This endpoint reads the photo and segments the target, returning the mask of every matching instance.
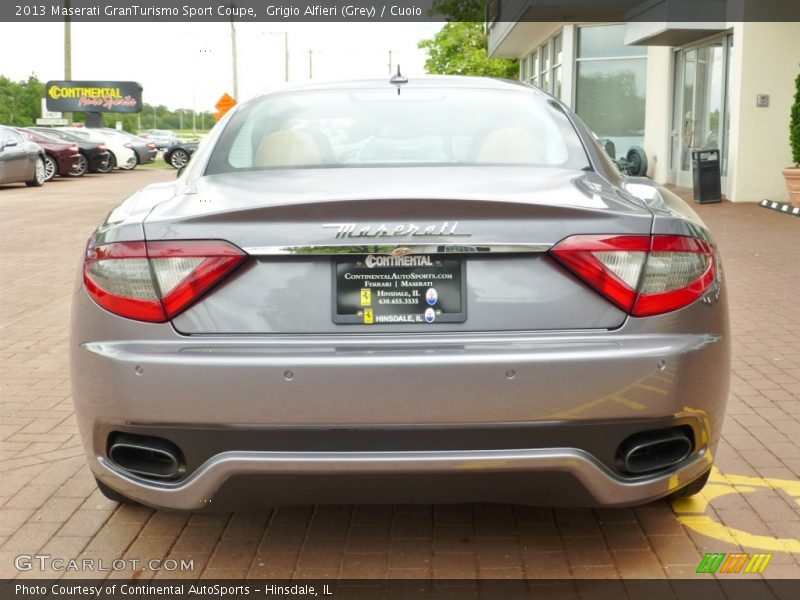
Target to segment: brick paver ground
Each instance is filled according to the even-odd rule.
[[[717,458],[719,472],[703,497],[674,507],[664,500],[636,509],[598,510],[547,509],[500,505],[420,506],[317,506],[232,514],[179,514],[111,503],[98,493],[84,461],[71,404],[67,349],[69,305],[85,240],[101,217],[122,198],[145,183],[173,178],[172,171],[139,170],[73,180],[57,179],[39,190],[13,186],[0,187],[0,552],[0,577],[87,576],[83,573],[16,570],[13,559],[20,554],[47,554],[68,559],[163,558],[194,560],[194,570],[175,573],[138,572],[141,580],[156,576],[252,577],[543,578],[655,578],[692,576],[704,551],[775,551],[766,577],[800,577],[800,385],[799,258],[800,220],[751,205],[716,204],[696,207],[720,241],[729,286],[734,338],[732,389],[724,436]],[[112,576],[131,576],[128,570]]]

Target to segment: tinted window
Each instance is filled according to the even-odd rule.
[[[235,114],[224,131],[212,154],[207,174],[244,170],[278,168],[475,164],[501,164],[581,169],[589,164],[577,134],[562,111],[547,99],[527,91],[492,91],[472,89],[403,89],[399,96],[394,86],[384,89],[303,91],[275,94],[253,101]]]

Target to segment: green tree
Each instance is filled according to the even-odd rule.
[[[425,64],[426,72],[432,74],[441,74],[483,76],[516,79],[519,72],[518,61],[514,60],[489,58],[486,47],[487,37],[482,22],[448,22],[433,38],[420,41],[418,47],[427,51],[428,57]]]
[[[15,82],[4,76],[0,76],[0,123],[17,126],[26,126],[33,125],[41,113],[40,100],[44,94],[44,84],[34,75],[30,75],[28,80]]]
[[[790,145],[792,153],[792,158],[796,168],[800,168],[800,75],[798,75],[795,82],[796,86],[796,91],[794,99],[794,103],[791,109],[790,124]]]

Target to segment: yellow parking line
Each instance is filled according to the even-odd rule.
[[[800,482],[771,478],[725,474],[714,468],[707,484],[700,494],[687,498],[676,499],[671,504],[679,522],[698,533],[726,543],[734,544],[746,548],[800,554],[800,540],[792,538],[782,538],[766,535],[755,534],[725,525],[717,520],[712,508],[711,514],[707,514],[716,499],[729,494],[744,494],[757,492],[761,489],[772,489],[783,492],[794,498],[800,496]]]

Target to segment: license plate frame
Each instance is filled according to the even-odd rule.
[[[338,324],[427,326],[439,323],[461,323],[467,320],[466,271],[466,259],[462,256],[429,254],[395,257],[387,255],[361,255],[334,258],[331,263],[332,281],[331,295],[332,321]],[[361,293],[367,289],[371,291],[369,304],[365,305]],[[429,303],[429,288],[436,289],[434,305]],[[430,315],[429,308],[434,311],[433,321],[428,320]],[[344,276],[348,273],[358,277],[349,279]],[[372,317],[368,318],[366,311],[372,309]],[[426,278],[425,274],[438,276]]]

